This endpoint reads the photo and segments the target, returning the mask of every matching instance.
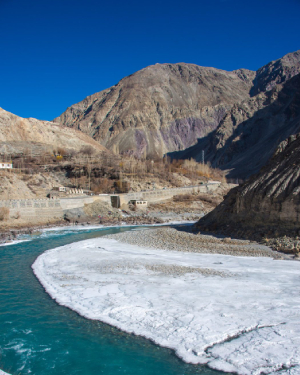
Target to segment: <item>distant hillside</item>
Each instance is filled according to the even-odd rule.
[[[33,118],[25,119],[15,115],[0,108],[0,152],[5,152],[9,154],[16,153],[16,154],[24,152],[27,149],[34,150],[36,149],[40,151],[44,149],[48,151],[52,151],[58,148],[67,149],[73,149],[77,151],[86,146],[92,147],[98,153],[107,149],[87,135],[77,130],[64,127],[58,124],[54,124],[53,122],[41,121]]]

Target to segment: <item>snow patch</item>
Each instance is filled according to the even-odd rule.
[[[276,373],[293,375],[300,373],[300,262],[277,260],[266,258],[234,257],[226,255],[189,253],[142,248],[102,237],[84,241],[49,250],[37,258],[32,267],[36,275],[46,290],[59,304],[69,307],[87,318],[100,320],[128,332],[143,336],[162,346],[174,349],[177,355],[187,362],[197,364],[205,364],[214,369],[246,375],[255,374],[272,374]]]

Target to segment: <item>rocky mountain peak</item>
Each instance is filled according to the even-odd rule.
[[[299,73],[300,73],[300,50],[293,52],[288,54],[277,60],[271,62],[261,68],[257,70],[253,88],[251,90],[251,96],[254,96],[261,92],[270,90],[278,84],[282,83],[288,80]]]
[[[110,88],[92,95],[67,109],[56,121],[63,125],[81,130],[109,149],[117,150],[122,154],[153,157],[171,153],[173,157],[198,159],[204,149],[207,161],[220,168],[232,170],[231,177],[245,177],[257,171],[266,161],[280,141],[297,130],[297,125],[289,113],[298,113],[297,85],[283,90],[284,85],[300,72],[300,51],[296,51],[268,64],[255,72],[245,69],[240,69],[230,72],[210,67],[205,67],[184,63],[171,64],[167,63],[151,65],[125,78]]]
[[[230,72],[208,67],[201,67],[193,64],[179,63],[177,64],[156,64],[145,68],[121,80],[117,85],[88,97],[83,101],[72,106],[55,120],[65,126],[77,128],[88,134],[108,148],[116,147],[122,153],[132,153],[138,156],[143,155],[162,155],[170,151],[181,150],[195,144],[197,140],[216,128],[224,114],[236,101],[240,101],[248,97],[255,73],[247,70],[241,70]]]

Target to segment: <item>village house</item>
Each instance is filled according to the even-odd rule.
[[[13,164],[10,162],[0,162],[0,169],[11,169],[13,168]]]
[[[129,206],[130,204],[137,208],[142,209],[146,209],[147,207],[147,203],[149,202],[142,200],[130,200],[129,202]]]

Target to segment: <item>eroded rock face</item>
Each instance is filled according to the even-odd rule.
[[[63,127],[61,125],[46,121],[42,121],[32,118],[26,119],[15,115],[0,108],[0,132],[1,152],[17,153],[23,153],[27,148],[31,149],[34,147],[38,152],[53,150],[59,147],[65,149],[74,149],[77,151],[81,149],[81,147],[88,146],[92,147],[96,152],[107,151],[104,147],[87,135],[77,130]]]
[[[217,127],[226,111],[230,109],[234,103],[248,98],[255,72],[243,69],[231,72],[189,64],[157,64],[146,68],[132,75],[121,80],[117,85],[88,97],[81,102],[70,107],[58,118],[54,120],[66,126],[81,130],[109,148],[115,147],[122,153],[133,153],[137,155],[162,155],[171,151],[182,150],[195,144],[198,138],[202,138]]]
[[[275,86],[272,90],[263,92],[251,98],[236,104],[226,113],[217,129],[211,133],[204,139],[200,139],[197,145],[176,156],[179,158],[188,158],[192,157],[200,161],[202,156],[201,153],[205,149],[205,159],[214,166],[228,171],[227,177],[238,178],[246,178],[259,171],[272,155],[279,143],[290,135],[295,134],[300,131],[300,73],[283,84]]]
[[[261,92],[268,91],[275,87],[278,84],[280,84],[288,80],[294,76],[300,73],[300,50],[295,52],[290,53],[279,59],[271,62],[261,68],[256,72],[256,76],[253,83],[253,87],[251,90],[251,96],[254,96]]]
[[[228,228],[234,231],[240,228],[253,230],[264,233],[286,230],[299,234],[300,226],[300,133],[294,136],[290,136],[286,141],[281,142],[274,155],[266,166],[256,175],[242,185],[231,190],[223,202],[214,210],[203,218],[197,223],[197,227],[211,230]]]

